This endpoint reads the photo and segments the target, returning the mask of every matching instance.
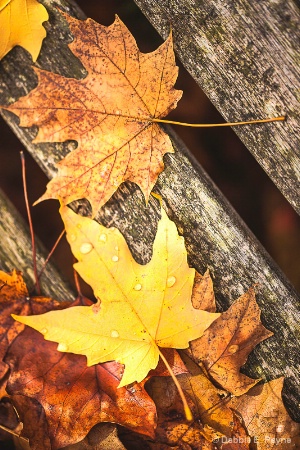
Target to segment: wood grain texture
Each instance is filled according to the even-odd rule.
[[[271,379],[281,375],[286,375],[284,394],[285,401],[293,418],[300,421],[299,406],[300,401],[299,358],[299,330],[300,308],[299,297],[291,285],[202,169],[170,128],[166,128],[172,138],[176,154],[165,155],[165,171],[160,175],[155,190],[163,196],[163,201],[169,216],[176,224],[180,233],[184,235],[191,265],[202,273],[207,267],[211,270],[214,280],[219,309],[225,309],[240,295],[252,285],[258,283],[258,302],[262,310],[262,318],[264,325],[275,332],[275,336],[258,346],[251,356],[245,370],[249,376]],[[97,220],[104,224],[118,227],[125,236],[135,258],[141,263],[146,263],[151,257],[152,248],[159,212],[158,200],[152,198],[146,208],[143,196],[137,186],[131,183],[125,183],[116,193],[100,212]],[[44,2],[50,14],[50,22],[48,32],[38,64],[42,68],[70,76],[83,77],[85,72],[79,61],[71,55],[67,47],[66,39],[69,35],[67,25],[48,1]],[[30,64],[30,60],[22,49],[16,49],[1,62],[0,75],[0,103],[10,102],[32,89],[36,82]],[[18,118],[8,113],[2,114],[50,179],[55,173],[55,163],[74,147],[75,143],[32,145],[31,140],[36,133],[35,129],[21,129],[18,125]],[[268,132],[260,136],[261,142],[269,139],[268,134],[277,134],[281,124],[268,124]],[[66,1],[59,1],[64,10],[74,15],[82,16],[75,6],[70,9]],[[153,17],[157,14],[158,3],[153,2]],[[85,204],[74,207],[85,211]],[[182,26],[182,30],[188,31],[187,26]],[[142,2],[150,7],[151,2]],[[162,23],[166,23],[162,12]]]
[[[3,192],[0,189],[0,234],[1,238],[0,255],[0,270],[8,272],[14,269],[21,271],[30,293],[35,283],[33,270],[31,240],[28,227],[21,216]],[[40,279],[41,288],[43,295],[51,297],[57,300],[65,301],[68,300],[72,301],[75,297],[74,293],[62,278],[53,264],[49,263]],[[42,244],[37,239],[37,260],[38,272],[43,266],[48,253]]]
[[[134,0],[149,20],[165,39],[168,34],[171,26],[173,34],[176,53],[184,65],[223,116],[228,122],[286,115],[286,123],[248,126],[233,129],[294,208],[300,214],[300,114],[299,110],[300,88],[299,66],[300,58],[300,13],[295,1],[291,0],[250,1],[244,0]]]

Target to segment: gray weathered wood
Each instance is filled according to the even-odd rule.
[[[1,238],[0,253],[0,270],[9,272],[15,269],[22,272],[29,291],[33,288],[35,283],[32,258],[31,241],[28,226],[4,193],[0,189],[0,234]],[[47,266],[40,279],[41,288],[43,295],[48,296],[60,301],[72,300],[75,298],[74,293],[63,279],[51,262]],[[39,272],[43,266],[48,253],[42,244],[36,239],[37,249],[37,263]]]
[[[175,50],[181,61],[223,116],[229,122],[286,115],[286,122],[275,125],[259,125],[234,128],[237,134],[294,208],[300,214],[300,135],[299,131],[300,115],[299,103],[300,95],[300,76],[299,71],[300,51],[300,13],[295,1],[291,0],[261,1],[231,0],[134,0],[164,39],[168,34],[171,26],[174,38]]]
[[[175,154],[165,156],[165,170],[160,176],[154,191],[161,193],[167,212],[185,238],[190,263],[202,273],[208,266],[213,274],[219,309],[225,309],[252,284],[259,283],[258,298],[264,324],[275,333],[274,337],[259,345],[252,354],[246,369],[248,375],[272,378],[286,374],[284,398],[294,419],[300,420],[298,404],[300,400],[299,359],[299,297],[295,291],[268,255],[202,169],[193,159],[182,143],[171,130],[167,129],[173,139]],[[157,200],[152,199],[146,208],[141,192],[135,184],[125,183],[101,211],[97,220],[107,225],[113,225],[119,228],[125,236],[136,259],[143,264],[151,258],[152,244],[155,234],[159,211]],[[68,35],[66,25],[50,3],[45,1],[51,14],[47,37],[38,64],[44,68],[69,76],[83,76],[84,71],[80,63],[68,51],[65,40]],[[24,94],[34,87],[36,80],[29,66],[30,60],[21,49],[16,49],[2,61],[0,72],[0,103],[9,102]],[[72,147],[72,143],[53,145],[46,144],[32,145],[31,140],[37,130],[19,128],[17,119],[12,114],[3,113],[4,117],[49,177],[53,176],[56,171],[54,163],[62,158]],[[279,124],[268,124],[268,133],[276,135]],[[80,15],[79,11],[74,8],[70,11],[66,2],[62,0],[59,4],[73,14]]]

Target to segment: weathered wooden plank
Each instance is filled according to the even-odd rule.
[[[235,121],[284,115],[288,118],[285,123],[241,127],[233,129],[294,208],[300,213],[300,135],[299,131],[300,115],[299,109],[300,87],[299,67],[300,55],[300,17],[299,8],[294,0],[259,1],[227,0],[134,0],[150,21],[163,37],[167,37],[171,25],[176,52],[183,64],[227,121]]]
[[[0,270],[9,272],[15,269],[22,272],[30,293],[35,283],[32,258],[31,241],[28,226],[9,200],[4,193],[0,190],[0,234],[1,238],[0,251]],[[48,296],[61,301],[73,300],[75,296],[69,285],[63,279],[53,264],[49,262],[40,279],[40,284],[43,295]],[[42,244],[36,238],[37,250],[37,264],[39,272],[43,266],[48,253]]]
[[[169,128],[176,154],[165,156],[165,170],[160,177],[155,190],[161,193],[169,216],[175,221],[180,232],[185,236],[190,263],[202,273],[209,266],[214,278],[219,308],[224,309],[251,285],[259,282],[258,301],[262,310],[263,322],[270,329],[275,332],[275,336],[259,346],[252,354],[246,369],[249,375],[271,378],[285,374],[287,378],[285,385],[285,399],[294,418],[300,420],[298,405],[300,401],[300,388],[298,358],[299,340],[299,297],[295,291],[274,263],[202,169],[193,159],[182,143]],[[152,198],[147,208],[140,190],[133,184],[125,183],[101,211],[97,220],[107,225],[117,226],[125,236],[136,259],[143,264],[151,257],[152,246],[159,214],[157,201]],[[50,2],[44,2],[50,12],[50,24],[39,62],[41,67],[70,76],[82,76],[84,72],[80,63],[71,55],[66,46],[65,39],[68,34],[66,25]],[[30,61],[21,49],[16,49],[1,62],[0,77],[0,103],[8,102],[32,89],[36,81],[29,66]],[[56,170],[54,163],[62,158],[72,147],[72,143],[53,145],[46,144],[34,145],[30,142],[37,130],[22,129],[18,127],[18,119],[9,113],[3,113],[4,117],[49,177],[53,176]],[[81,14],[75,7],[70,11],[66,2],[61,0],[60,5],[73,14]],[[278,125],[269,125],[273,131]]]

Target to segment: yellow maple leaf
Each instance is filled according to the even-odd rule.
[[[61,211],[72,252],[78,260],[74,267],[85,281],[91,285],[100,304],[89,307],[81,306],[34,316],[13,316],[18,320],[40,331],[46,339],[59,343],[58,350],[87,355],[88,365],[111,360],[116,360],[126,365],[120,386],[145,379],[150,369],[156,368],[159,358],[160,352],[158,347],[187,348],[190,341],[199,337],[220,314],[194,309],[191,302],[195,270],[188,266],[184,239],[178,235],[176,227],[163,210],[153,248],[153,257],[147,265],[140,265],[133,258],[124,238],[117,229],[107,229],[91,219],[77,215],[64,205]]]
[[[0,28],[1,32],[0,47],[0,59],[2,59],[14,46],[19,45],[26,49],[31,55],[34,62],[35,62],[39,54],[43,40],[46,35],[46,31],[42,25],[42,23],[48,20],[48,13],[44,6],[36,0],[0,0]]]
[[[119,18],[109,27],[98,24],[91,19],[81,21],[65,15],[75,40],[69,46],[72,51],[81,61],[88,72],[86,78],[79,80],[66,78],[57,74],[35,69],[39,80],[38,86],[26,96],[7,108],[19,116],[21,126],[39,125],[39,133],[33,142],[63,142],[70,139],[78,141],[78,147],[64,158],[58,165],[58,175],[48,184],[47,191],[41,199],[58,198],[67,204],[77,199],[86,198],[90,201],[95,215],[100,207],[112,196],[122,182],[129,180],[139,185],[147,201],[159,173],[163,170],[163,155],[167,152],[174,152],[170,138],[153,120],[163,117],[176,106],[183,92],[173,88],[178,72],[175,60],[171,35],[156,51],[146,54],[140,52],[132,35]]]

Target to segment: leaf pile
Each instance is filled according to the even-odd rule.
[[[280,413],[277,421],[263,422],[275,400],[266,401],[275,384],[268,385],[253,387],[260,380],[252,380],[239,372],[253,346],[271,335],[261,324],[253,288],[242,296],[224,313],[216,315],[212,282],[208,272],[203,277],[187,266],[184,241],[163,210],[153,250],[153,259],[143,267],[133,260],[125,241],[118,230],[103,227],[91,219],[77,215],[64,205],[61,210],[71,248],[78,260],[75,267],[82,277],[89,281],[101,302],[92,305],[88,300],[80,300],[64,309],[54,311],[56,304],[51,303],[43,308],[52,310],[35,316],[19,315],[18,320],[40,330],[46,337],[59,343],[57,350],[55,344],[44,340],[40,333],[27,328],[6,346],[4,361],[10,368],[7,391],[24,424],[24,435],[29,439],[32,450],[43,448],[56,450],[84,439],[92,427],[102,422],[114,422],[128,429],[127,434],[119,433],[125,447],[132,441],[140,443],[141,448],[159,449],[163,448],[210,449],[250,449],[249,442],[255,438],[259,443],[258,450],[270,449],[265,440],[266,436],[274,437],[280,423],[286,431],[281,435],[291,446],[280,444],[279,449],[296,448],[299,425],[292,422],[285,411],[277,390],[276,406],[271,410]],[[147,362],[147,354],[155,351],[162,352],[179,380],[193,415],[192,423],[186,420],[182,403],[175,386],[161,363],[147,375],[150,367],[156,367]],[[175,346],[178,335],[183,349],[179,355],[173,350],[159,350],[157,345],[165,342],[160,333],[168,337],[167,343]],[[156,317],[155,332],[159,338],[154,344],[154,335],[142,332],[140,318],[149,332],[152,317]],[[139,319],[137,323],[128,316],[128,304]],[[72,352],[93,356],[91,367],[86,365],[85,357]],[[249,411],[245,405],[250,395],[255,405]],[[196,320],[187,326],[192,307]],[[229,393],[238,394],[238,398],[230,399]],[[258,411],[262,411],[260,419],[254,421]],[[140,351],[146,344],[149,352]],[[140,315],[146,306],[148,314]],[[143,386],[147,380],[148,395]],[[195,339],[194,327],[200,336]],[[169,321],[164,319],[164,313],[170,317]],[[234,444],[234,439],[239,439],[239,444]],[[144,379],[133,383],[143,375]],[[119,346],[123,352],[117,353]]]

